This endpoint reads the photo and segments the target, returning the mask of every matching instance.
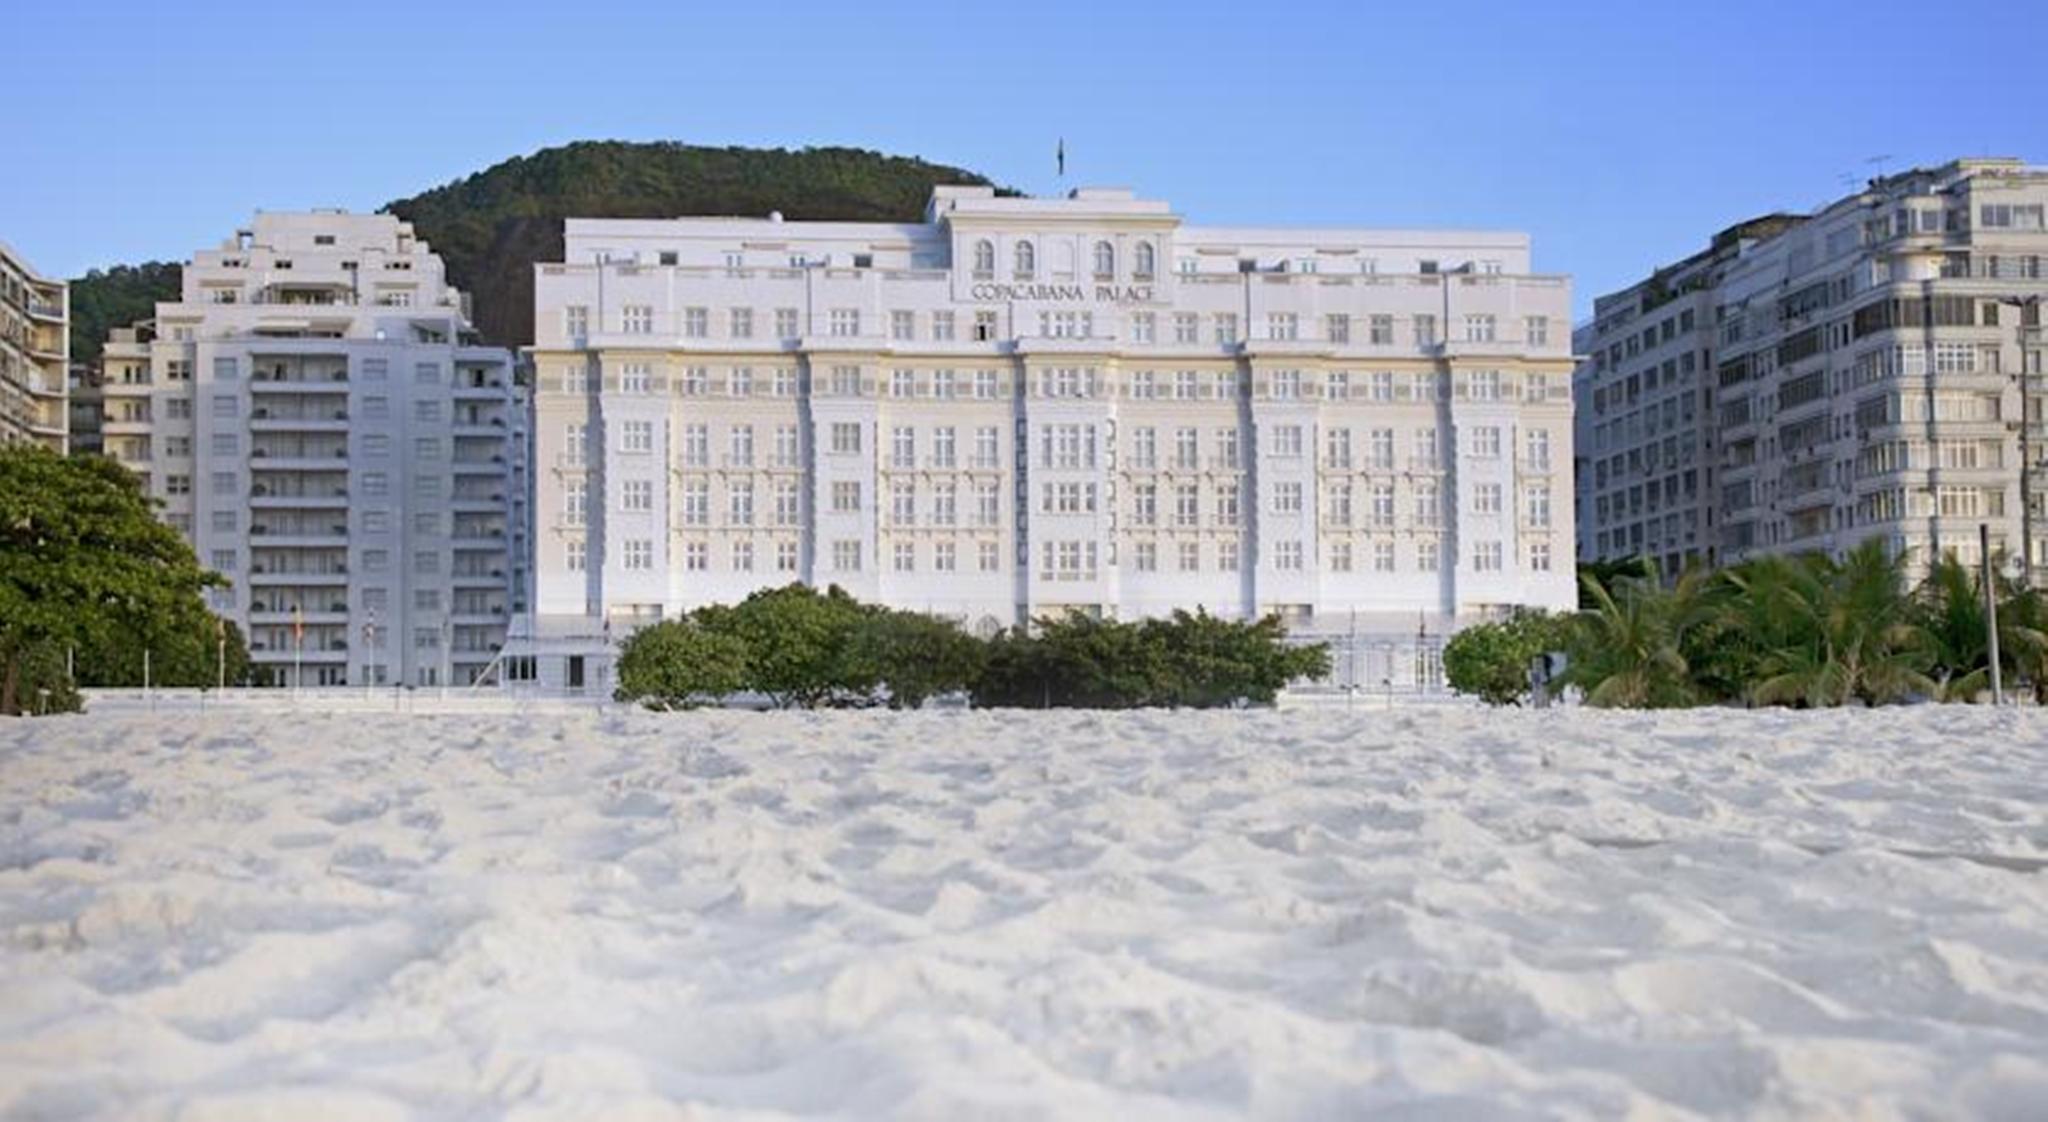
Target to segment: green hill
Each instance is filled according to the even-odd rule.
[[[176,262],[153,261],[136,266],[118,265],[105,270],[95,269],[70,282],[71,316],[70,325],[72,362],[96,363],[109,330],[154,316],[156,302],[178,299],[181,282],[181,265]]]
[[[778,209],[790,220],[918,221],[934,184],[988,185],[988,180],[964,169],[852,148],[766,149],[596,141],[578,142],[507,160],[463,179],[386,205],[382,210],[409,221],[445,260],[452,282],[472,294],[474,320],[488,341],[514,347],[532,342],[533,264],[562,259],[562,220],[567,217],[671,217],[685,215],[763,216]],[[180,270],[177,263],[155,262],[91,272],[72,282],[74,360],[95,361],[109,330],[153,315],[155,302],[177,298]]]
[[[408,220],[446,261],[452,282],[472,294],[474,319],[487,340],[515,347],[533,341],[533,263],[562,259],[562,219],[569,217],[671,217],[683,215],[763,216],[775,210],[794,220],[918,221],[934,184],[989,184],[987,179],[959,168],[850,148],[771,149],[698,147],[677,143],[580,142],[505,161],[454,183],[388,204],[383,210]]]

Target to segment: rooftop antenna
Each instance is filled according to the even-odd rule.
[[[1063,180],[1066,160],[1064,149],[1064,140],[1062,136],[1058,141],[1056,151],[1057,176]]]
[[[1864,164],[1876,168],[1873,182],[1883,178],[1885,173],[1885,166],[1892,156],[1888,154],[1880,154],[1865,159]]]

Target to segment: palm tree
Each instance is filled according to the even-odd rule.
[[[1982,581],[1970,568],[1947,554],[1935,561],[1916,593],[1921,628],[1926,632],[1933,658],[1931,670],[1945,700],[1969,701],[1989,687],[1989,657]],[[1997,575],[2004,569],[2004,557],[1996,557],[1991,568],[1999,602],[1998,629],[2001,668],[2009,678],[2027,677],[2039,681],[2043,654],[2048,652],[2048,635],[2044,635],[2040,596],[2017,582]]]
[[[1577,614],[1567,681],[1582,688],[1586,704],[1601,707],[1636,708],[1680,707],[1698,703],[1705,696],[1693,679],[1683,647],[1689,632],[1711,617],[1718,582],[1705,568],[1690,568],[1668,589],[1652,565],[1647,575],[1614,578],[1612,590],[1590,573],[1581,576],[1583,602],[1591,605]]]
[[[1933,661],[1926,634],[1917,622],[1915,601],[1905,592],[1904,558],[1892,556],[1881,540],[1872,537],[1836,561],[1819,554],[1755,564],[1750,570],[1731,574],[1730,581],[1747,601],[1746,612],[1770,630],[1749,696],[1755,703],[1833,706],[1851,703],[1880,704],[1937,693],[1937,685],[1924,671]]]

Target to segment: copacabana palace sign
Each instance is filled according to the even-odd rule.
[[[971,299],[983,301],[1048,302],[1074,302],[1089,301],[1118,304],[1155,302],[1154,285],[1082,284],[1016,284],[981,282],[970,286]]]

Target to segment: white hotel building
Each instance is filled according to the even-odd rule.
[[[164,502],[163,516],[190,539],[201,563],[231,578],[213,605],[245,628],[254,660],[280,682],[318,685],[466,683],[475,679],[502,650],[511,620],[527,611],[527,405],[507,351],[473,344],[461,293],[447,284],[441,259],[395,217],[326,212],[262,215],[217,249],[200,251],[183,270],[180,299],[158,304],[155,320],[113,332],[102,358],[104,452],[142,475],[147,492]]]
[[[1294,630],[1345,638],[1337,672],[1371,689],[1435,688],[1443,637],[1462,623],[1516,604],[1563,608],[1574,603],[1568,280],[1532,273],[1526,235],[1362,229],[1202,228],[1124,190],[1079,190],[1062,199],[999,198],[987,187],[938,187],[922,224],[784,222],[778,217],[567,221],[565,262],[537,267],[535,427],[537,675],[550,686],[604,688],[610,639],[633,626],[792,581],[840,585],[859,598],[951,616],[979,633],[1064,610],[1134,618],[1198,606],[1230,618],[1280,612]]]

